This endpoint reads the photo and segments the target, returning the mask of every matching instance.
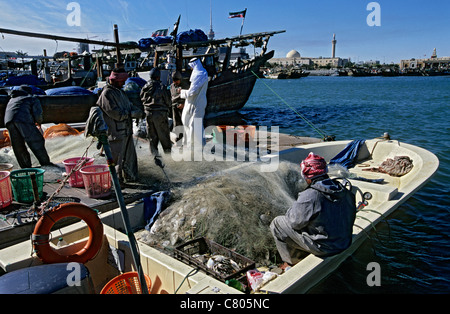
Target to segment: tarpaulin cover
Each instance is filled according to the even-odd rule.
[[[147,82],[147,81],[139,77],[131,77],[126,81],[125,85],[130,84],[128,83],[133,82],[135,83],[141,88],[145,86]]]
[[[179,44],[184,44],[194,42],[199,42],[208,41],[208,37],[202,30],[198,29],[192,30],[181,32],[177,35],[176,40]],[[139,41],[139,47],[142,49],[146,49],[153,45],[157,45],[166,43],[170,43],[174,40],[172,36],[160,36],[156,37],[144,38]]]
[[[182,32],[177,35],[177,42],[182,44],[184,43],[197,42],[201,42],[209,40],[207,36],[202,30],[198,29],[192,30],[191,28],[191,30]]]
[[[160,36],[156,37],[144,38],[139,41],[139,46],[141,49],[145,49],[150,47],[152,45],[157,45],[167,43],[171,43],[173,39],[173,37],[171,36]]]
[[[32,90],[32,94],[35,95],[46,95],[46,94],[43,90],[38,87],[34,86],[30,86]],[[21,87],[19,86],[15,86],[11,88],[11,90],[15,90]]]
[[[39,79],[37,76],[33,75],[25,75],[21,76],[10,76],[7,80],[0,82],[0,86],[13,86],[28,85],[39,86],[48,84],[42,79]]]
[[[355,140],[347,145],[345,149],[342,151],[330,161],[330,165],[335,164],[339,164],[348,169],[354,166],[354,163],[357,156],[360,148],[365,142],[365,140]]]
[[[31,267],[10,272],[0,277],[0,294],[31,295],[49,295],[70,287],[68,277],[72,273],[67,270],[72,269],[69,263],[63,263],[61,264],[41,265],[39,266]],[[79,264],[79,268],[77,274],[77,281],[81,287],[81,282],[89,277],[89,271],[86,266]]]
[[[72,95],[90,95],[94,94],[90,91],[84,88],[77,86],[68,86],[70,87],[65,87],[50,89],[45,92],[49,96],[53,96]]]

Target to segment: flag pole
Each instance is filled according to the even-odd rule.
[[[244,16],[242,20],[242,23],[240,32],[240,36],[242,36],[243,29],[245,21],[246,14],[247,8],[245,10]]]

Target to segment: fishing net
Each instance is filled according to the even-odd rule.
[[[75,136],[80,135],[80,132],[66,124],[60,124],[53,126],[45,130],[44,135],[43,135],[45,139],[49,139],[58,137]]]
[[[174,190],[174,199],[171,205],[163,212],[150,231],[143,231],[138,234],[140,240],[150,245],[170,249],[179,244],[198,237],[205,237],[237,252],[261,264],[268,264],[274,261],[276,246],[269,228],[271,222],[276,216],[283,215],[291,205],[304,185],[298,165],[282,162],[277,172],[261,173],[259,164],[244,164],[207,178],[188,188]]]
[[[6,130],[5,130],[1,133],[0,134],[0,148],[2,148],[7,147],[11,145],[9,134],[10,133]]]
[[[45,143],[46,149],[52,163],[57,164],[62,164],[63,161],[70,158],[83,156],[87,148],[91,144],[91,139],[85,139],[84,135],[80,135],[76,136],[48,138]],[[53,183],[63,179],[63,175],[65,171],[65,167],[41,167],[39,168],[45,169],[44,180],[47,183]],[[7,147],[0,149],[0,163],[10,163],[14,166],[14,170],[20,169],[16,158],[14,152],[11,147]],[[96,163],[105,165],[106,161],[104,158],[98,156],[99,151],[92,147],[89,152],[89,157],[96,156]],[[39,162],[31,151],[30,152],[31,160],[34,167],[39,167]]]
[[[389,158],[380,165],[380,167],[376,168],[363,169],[363,171],[367,171],[385,173],[391,176],[396,177],[400,177],[405,175],[409,173],[414,167],[412,159],[407,156],[395,156],[393,159]]]

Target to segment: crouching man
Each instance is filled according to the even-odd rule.
[[[329,179],[327,164],[323,158],[311,153],[301,164],[302,175],[309,187],[300,193],[297,200],[284,216],[276,217],[272,222],[270,228],[275,240],[277,249],[286,266],[295,264],[300,261],[300,257],[306,253],[311,253],[317,256],[324,257],[338,254],[351,246],[353,225],[356,217],[356,207],[354,194],[337,181]]]

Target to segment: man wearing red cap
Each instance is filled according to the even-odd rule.
[[[97,103],[104,113],[104,118],[105,122],[108,127],[108,137],[114,162],[115,162],[119,179],[122,183],[125,180],[132,182],[138,180],[138,169],[136,152],[133,140],[132,123],[132,119],[139,119],[144,117],[144,113],[132,104],[126,94],[122,89],[129,76],[127,72],[123,69],[116,68],[112,72],[109,78],[109,82],[105,87],[102,92]]]
[[[311,253],[317,256],[324,257],[337,254],[348,248],[352,241],[352,232],[356,214],[356,205],[354,195],[337,181],[329,179],[327,164],[323,157],[311,153],[301,164],[302,175],[308,185],[307,189],[299,193],[297,200],[284,216],[276,217],[272,222],[270,228],[280,255],[283,261],[289,265],[294,265],[299,261],[304,252]]]

